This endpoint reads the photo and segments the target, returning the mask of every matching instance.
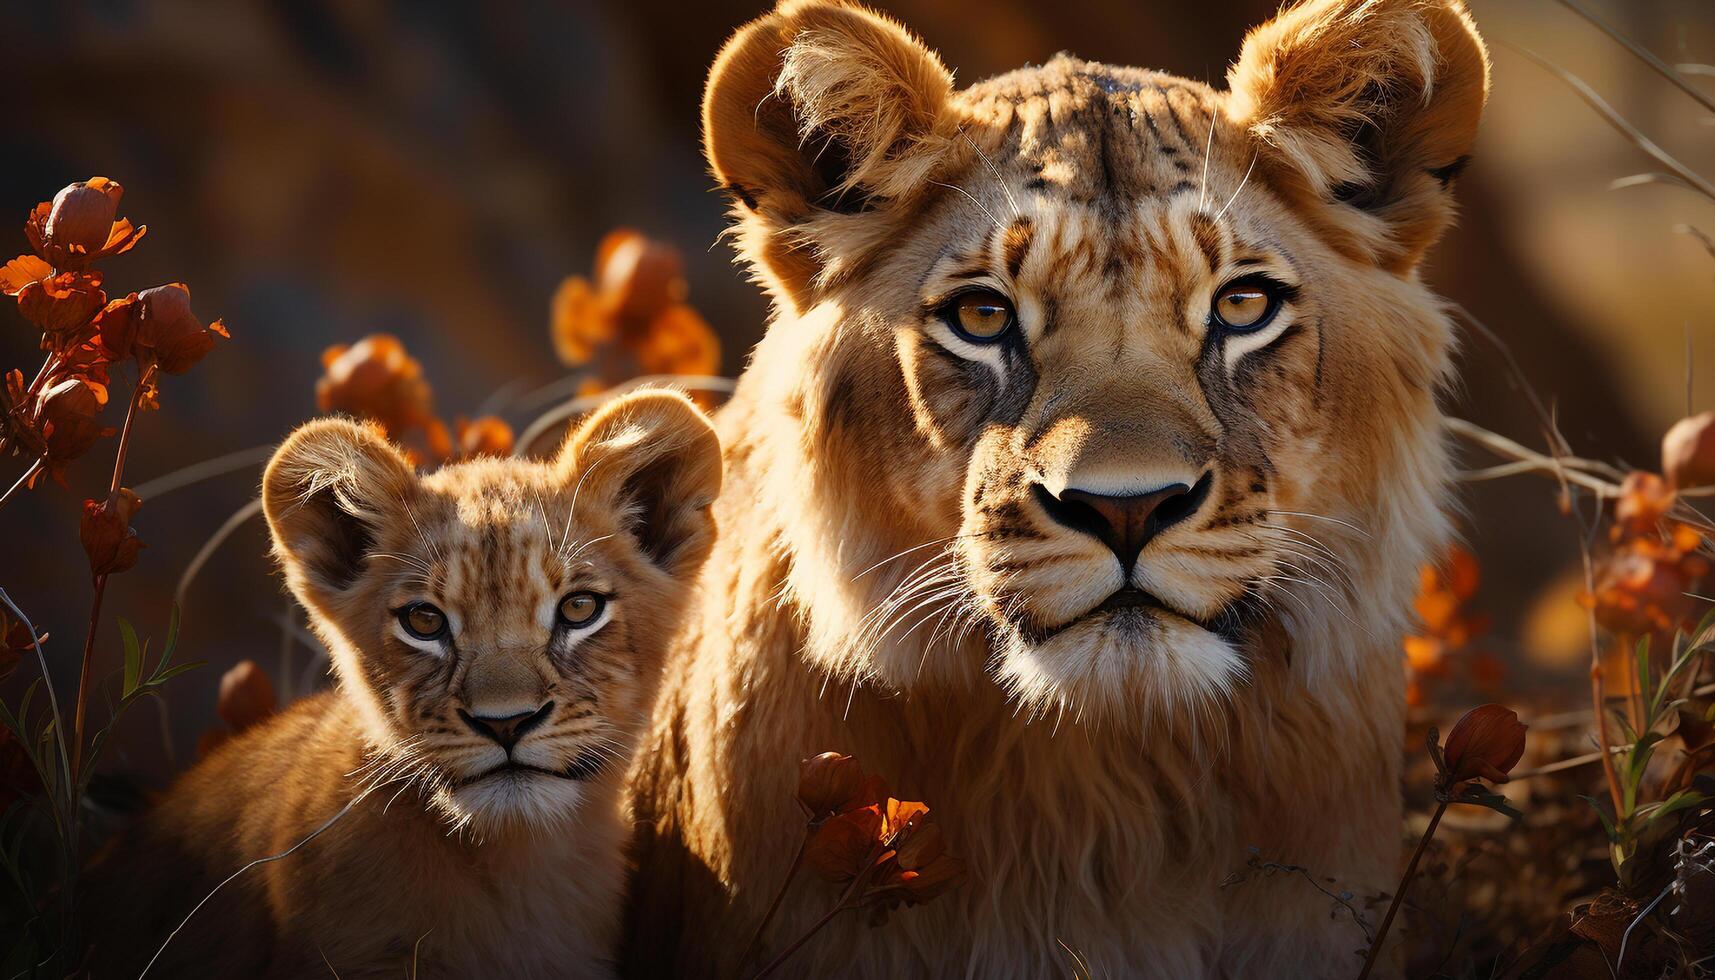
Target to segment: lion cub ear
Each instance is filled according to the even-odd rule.
[[[600,408],[568,438],[554,465],[579,506],[608,506],[622,513],[622,522],[654,562],[675,576],[689,577],[697,571],[713,544],[715,528],[710,508],[721,489],[723,470],[720,442],[709,419],[682,393],[651,389],[621,397]]]
[[[292,591],[306,606],[327,613],[334,612],[342,596],[362,576],[367,555],[373,551],[383,526],[407,519],[408,497],[417,491],[417,478],[408,460],[375,427],[340,418],[323,418],[306,423],[293,432],[276,451],[264,473],[262,501],[275,552]]]
[[[915,194],[957,138],[957,121],[948,109],[953,79],[936,55],[898,23],[863,8],[819,0],[788,0],[772,12],[742,27],[724,46],[710,71],[703,104],[704,147],[715,176],[737,201],[742,251],[765,277],[772,292],[801,310],[815,281],[854,239],[882,239],[886,230],[854,231],[847,222],[844,243],[832,240],[819,219],[883,209]]]
[[[1461,0],[1307,0],[1250,33],[1229,76],[1232,115],[1245,125],[1312,203],[1320,204],[1349,243],[1395,272],[1410,272],[1452,218],[1451,186],[1469,158],[1489,89],[1489,64],[1486,48]]]

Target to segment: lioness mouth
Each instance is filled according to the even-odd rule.
[[[512,773],[544,776],[579,781],[589,779],[600,773],[605,765],[605,758],[594,750],[581,753],[565,768],[558,770],[510,761],[462,781],[459,785],[469,785],[498,776]]]

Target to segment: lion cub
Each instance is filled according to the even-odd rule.
[[[253,867],[212,896],[152,966],[151,976],[272,976],[580,977],[612,975],[622,901],[622,852],[629,834],[621,797],[623,771],[655,694],[660,663],[716,532],[708,509],[721,484],[720,444],[708,420],[682,395],[654,390],[616,400],[580,426],[553,462],[487,458],[453,465],[422,478],[376,430],[340,418],[308,422],[281,445],[264,475],[263,505],[286,580],[329,650],[338,684],[224,746],[181,778],[117,853],[127,856],[95,869],[89,929],[96,945],[96,978],[134,977],[196,903],[244,864],[303,843],[290,857]]]

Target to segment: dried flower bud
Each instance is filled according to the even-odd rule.
[[[852,757],[834,752],[828,752],[801,761],[797,798],[809,813],[813,822],[860,808],[882,803],[887,799],[887,788],[879,776],[866,775]]]
[[[141,505],[141,499],[129,489],[121,488],[104,501],[86,499],[80,526],[80,538],[94,576],[99,576],[126,571],[135,565],[143,544],[130,526],[131,519]]]
[[[420,363],[411,357],[397,338],[387,334],[373,334],[348,347],[334,346],[323,353],[324,375],[317,383],[317,404],[323,412],[341,412],[369,418],[379,422],[394,439],[406,430],[425,426],[433,420],[431,389],[423,377]]]
[[[1674,492],[1661,477],[1648,472],[1633,471],[1624,478],[1621,485],[1621,493],[1615,504],[1615,517],[1617,522],[1613,530],[1616,535],[1640,535],[1654,532],[1665,515],[1673,507]]]
[[[181,283],[173,283],[146,290],[139,294],[135,313],[136,331],[134,343],[139,360],[153,360],[167,374],[183,374],[213,349],[217,337],[230,337],[221,320],[205,326],[192,314],[188,287]]]
[[[51,386],[41,395],[37,417],[38,426],[46,445],[48,460],[58,463],[79,458],[101,437],[110,433],[111,429],[101,426],[97,418],[105,402],[105,392],[81,378],[67,378]]]
[[[274,687],[268,675],[254,662],[248,659],[242,661],[224,673],[220,682],[216,713],[234,733],[241,732],[274,715],[277,709],[277,700]]]
[[[1443,753],[1446,783],[1451,785],[1479,778],[1495,783],[1506,783],[1510,771],[1523,756],[1527,726],[1520,722],[1516,713],[1502,705],[1490,703],[1470,710],[1457,721],[1448,736]]]
[[[53,200],[44,229],[45,237],[50,244],[74,252],[95,253],[106,245],[117,215],[117,209],[123,190],[120,184],[97,176],[89,181],[75,182],[62,189]]]
[[[676,249],[629,229],[619,229],[609,234],[599,246],[596,267],[598,291],[608,305],[620,319],[635,324],[646,323],[667,306],[683,301],[688,289],[683,276],[683,263]]]
[[[484,416],[473,420],[456,419],[458,454],[461,458],[483,455],[505,457],[511,453],[514,442],[514,435],[510,426],[496,416]]]
[[[1667,431],[1662,441],[1662,463],[1669,485],[1676,489],[1715,485],[1715,411],[1708,411],[1680,420]]]

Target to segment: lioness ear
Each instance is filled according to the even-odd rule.
[[[290,435],[274,454],[264,474],[262,500],[276,555],[282,565],[293,593],[306,605],[326,612],[362,574],[364,561],[374,547],[383,522],[407,519],[400,511],[416,488],[416,477],[410,463],[376,428],[337,417],[308,422]]]
[[[1243,123],[1311,199],[1328,205],[1334,221],[1383,266],[1402,273],[1411,270],[1452,219],[1451,184],[1468,161],[1488,91],[1489,67],[1486,49],[1461,0],[1305,0],[1249,34],[1237,64],[1228,72],[1232,115]]]
[[[786,0],[774,11],[744,26],[726,43],[711,69],[703,104],[705,150],[716,177],[738,202],[742,249],[777,295],[802,309],[809,289],[828,263],[827,247],[809,226],[820,217],[875,209],[910,198],[956,139],[957,123],[948,109],[953,79],[934,54],[899,24],[865,9],[821,0]]]
[[[649,558],[676,576],[692,575],[707,556],[716,532],[710,509],[722,486],[721,444],[709,419],[684,395],[660,389],[628,394],[600,408],[567,439],[555,465],[576,498],[620,509],[627,530],[634,534]]]

